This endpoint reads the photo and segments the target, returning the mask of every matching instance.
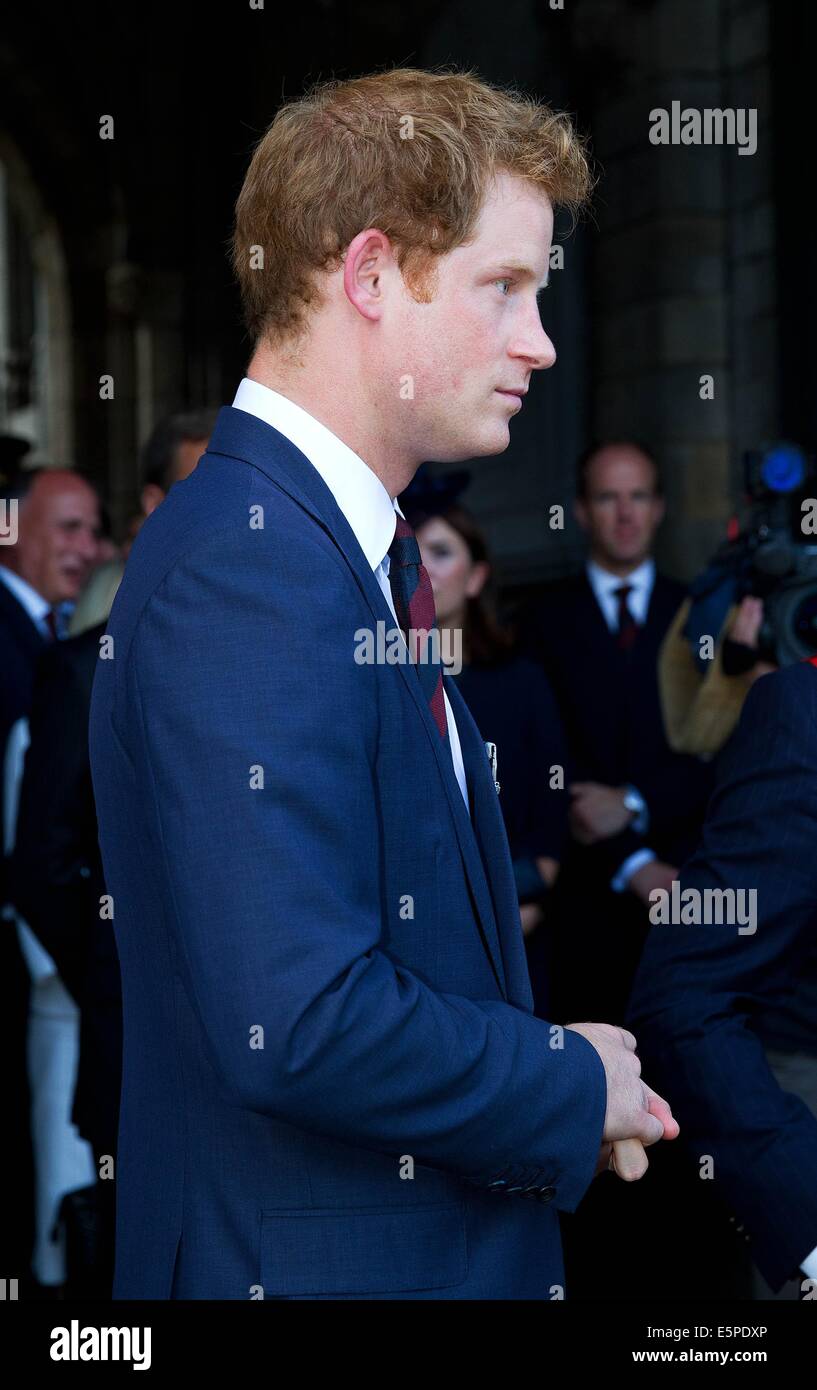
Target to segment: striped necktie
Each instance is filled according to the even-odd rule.
[[[419,547],[414,531],[406,520],[397,514],[395,535],[389,550],[389,580],[397,618],[441,737],[449,738],[443,688],[443,678],[438,639],[431,636],[432,631],[437,631],[432,585],[421,559]],[[415,642],[408,637],[411,629]]]

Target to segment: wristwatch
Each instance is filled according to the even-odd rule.
[[[630,827],[640,834],[645,834],[649,823],[649,813],[645,800],[633,785],[627,784],[624,790],[623,804],[627,810],[634,814]]]

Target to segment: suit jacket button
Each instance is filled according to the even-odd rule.
[[[544,1203],[551,1201],[556,1196],[556,1189],[552,1186],[545,1186],[537,1190],[537,1200]]]

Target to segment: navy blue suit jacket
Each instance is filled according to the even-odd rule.
[[[605,785],[633,784],[646,800],[651,820],[645,838],[629,827],[616,836],[580,850],[577,865],[579,877],[596,874],[606,883],[633,852],[647,845],[661,858],[678,865],[694,850],[712,783],[712,767],[698,758],[674,752],[666,740],[658,684],[658,654],[664,637],[686,594],[681,583],[656,573],[646,618],[629,653],[618,650],[585,571],[550,584],[523,624],[526,649],[542,663],[557,700],[577,781],[595,780]]]
[[[0,578],[0,650],[2,654],[2,673],[0,677],[0,768],[2,768],[9,734],[17,720],[29,714],[33,694],[35,671],[40,657],[49,645],[21,603]],[[0,842],[0,907],[7,902],[8,867],[5,861],[2,842]],[[15,938],[14,947],[16,952],[16,933],[10,933]]]
[[[98,662],[92,701],[90,747],[106,884],[113,898],[123,988],[124,1054],[118,1157],[116,1298],[378,1298],[551,1298],[563,1279],[557,1209],[573,1210],[594,1176],[606,1105],[605,1073],[595,1049],[576,1033],[557,1034],[534,1015],[510,857],[489,763],[474,723],[453,685],[448,690],[460,734],[473,814],[470,818],[415,672],[409,666],[356,664],[359,630],[395,620],[353,533],[316,469],[283,435],[251,415],[225,407],[203,460],[148,519],[136,539],[109,621],[114,657]]]
[[[738,925],[655,925],[648,936],[630,1004],[629,1022],[638,1039],[645,1073],[672,1105],[693,1156],[712,1155],[714,1179],[751,1237],[753,1257],[773,1290],[780,1288],[817,1244],[817,1118],[800,1099],[781,1090],[766,1060],[765,1045],[786,1046],[787,1024],[791,1049],[810,1037],[812,1050],[817,1054],[817,1015],[814,980],[817,951],[817,670],[807,663],[759,678],[746,699],[738,727],[722,756],[719,781],[710,803],[700,845],[680,875],[680,889],[756,889],[757,929],[739,934]]]
[[[98,1152],[115,1153],[121,1068],[121,990],[116,946],[109,920],[99,918],[99,897],[104,888],[88,751],[88,721],[93,682],[103,624],[47,646],[39,659],[29,717],[30,740],[21,781],[14,853],[10,865],[10,895],[14,905],[56,963],[62,981],[80,1007],[80,1043],[72,1119]]]

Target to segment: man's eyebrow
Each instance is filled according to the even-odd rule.
[[[535,272],[528,266],[518,262],[512,261],[507,261],[498,264],[492,269],[491,273],[498,272],[505,272],[509,271],[526,276],[529,280],[535,278]],[[537,285],[537,293],[542,290],[548,287],[549,281],[549,268],[543,280]]]

